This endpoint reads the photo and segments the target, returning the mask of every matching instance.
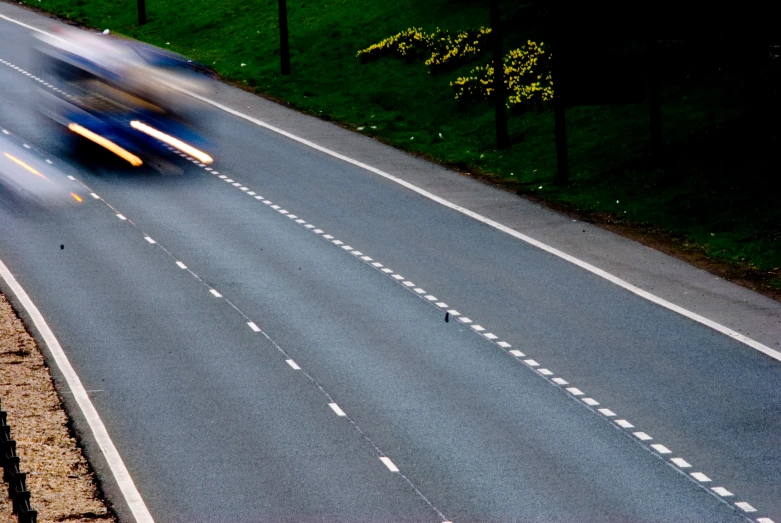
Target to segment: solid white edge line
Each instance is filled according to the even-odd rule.
[[[290,133],[192,92],[169,84],[172,88],[233,115],[319,151],[390,180],[431,200],[474,219],[569,262],[633,293],[645,299],[713,329],[757,350],[781,362],[781,353],[736,331],[657,296],[586,262],[468,209],[464,208],[419,187],[407,181],[364,163],[358,161]]]
[[[11,290],[32,320],[36,328],[44,340],[89,426],[135,519],[142,523],[154,523],[153,519],[138,491],[126,467],[88,395],[80,379],[71,365],[62,347],[40,312],[26,292],[17,281],[6,265],[0,259],[0,276],[9,286]]]

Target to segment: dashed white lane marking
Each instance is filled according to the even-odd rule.
[[[509,353],[517,358],[521,358],[525,357],[525,354],[518,350],[510,350]]]
[[[774,521],[772,519],[764,517],[757,519],[757,523],[774,523]]]
[[[553,371],[550,370],[546,368],[540,368],[542,369],[538,369],[538,371],[541,375],[546,376],[550,376],[554,374]]]
[[[399,470],[391,460],[390,458],[383,456],[384,457],[380,457],[380,459],[387,468],[392,472],[399,472]]]
[[[119,213],[116,214],[117,218],[118,218],[123,221],[126,221],[127,218],[123,215]]]
[[[565,389],[574,396],[580,396],[584,394],[581,390],[575,387]]]
[[[665,446],[661,444],[652,444],[651,447],[659,453],[662,454],[669,454],[673,452]]]
[[[25,143],[24,142],[23,147],[27,149],[31,149],[31,146]]]
[[[144,238],[148,243],[152,244],[156,244],[157,242],[155,240],[148,236],[145,236]]]
[[[757,511],[753,506],[746,502],[736,502],[735,505],[736,506],[745,512],[750,513],[756,512]]]
[[[605,408],[600,408],[602,409],[598,409],[598,412],[607,417],[611,417],[616,416],[616,413],[609,409]]]
[[[616,424],[625,429],[634,428],[634,425],[624,419],[620,419],[615,421]]]
[[[733,493],[723,487],[713,487],[711,490],[720,496],[725,497],[729,497],[733,496]]]
[[[254,322],[250,321],[246,324],[255,332],[260,332],[261,330]]]
[[[383,272],[387,274],[393,273],[393,270],[389,268],[383,268],[382,271]]]
[[[553,378],[552,381],[558,385],[567,385],[570,383],[565,380],[565,379],[559,377]]]
[[[706,475],[700,472],[694,472],[690,474],[692,475],[691,476],[698,481],[703,482],[711,482],[711,479]]]
[[[671,458],[671,460],[670,461],[676,465],[681,468],[691,468],[691,464],[686,461],[685,459],[676,457],[677,458]]]
[[[532,359],[526,359],[528,360],[524,360],[524,363],[532,367],[540,366],[539,365],[539,364],[536,360]]]
[[[71,180],[74,181],[77,179],[71,175],[66,176]]]
[[[180,261],[176,261],[176,265],[180,267],[182,269],[187,269],[187,267],[184,263]]]
[[[471,326],[471,328],[478,332],[481,332],[485,330],[485,328],[480,325],[476,324],[475,324]],[[437,304],[438,306],[440,305],[438,304]]]
[[[644,432],[638,431],[639,432],[634,432],[633,435],[642,441],[648,441],[653,439],[651,436]]]
[[[100,199],[100,196],[93,192],[91,192],[90,195],[95,199]]]
[[[599,402],[592,398],[583,398],[582,401],[588,405],[590,406],[594,406],[599,405]]]
[[[472,320],[470,318],[466,317],[463,317],[459,318],[459,320],[460,322],[465,323],[467,324],[472,322]]]
[[[346,416],[346,413],[339,407],[337,403],[329,403],[329,406],[338,416],[342,417]]]
[[[218,298],[222,298],[222,296],[218,291],[214,289],[210,289],[209,291],[213,296]]]
[[[0,276],[7,284],[34,324],[47,346],[60,372],[64,378],[85,419],[89,426],[95,439],[122,494],[136,521],[140,523],[155,523],[108,432],[79,377],[71,365],[59,342],[35,304],[4,263],[0,259]]]
[[[286,362],[289,366],[295,370],[301,370],[300,366],[293,360],[291,359],[287,359]]]

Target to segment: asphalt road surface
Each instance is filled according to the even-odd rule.
[[[580,268],[374,174],[205,104],[205,130],[216,142],[213,172],[171,153],[160,170],[125,168],[115,161],[88,165],[69,155],[66,142],[38,119],[29,94],[36,83],[28,30],[0,19],[0,124],[5,142],[27,144],[62,171],[87,196],[80,205],[45,207],[3,196],[0,202],[0,257],[35,301],[79,374],[153,517],[158,521],[580,521],[588,522],[781,521],[781,363],[711,329],[643,299]],[[107,475],[108,496],[123,519],[133,519]]]

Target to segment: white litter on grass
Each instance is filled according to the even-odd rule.
[[[103,32],[103,34],[108,34],[110,33],[109,29],[105,29]]]
[[[243,67],[247,65],[244,63],[239,64],[242,66],[240,67]]]
[[[361,127],[357,127],[357,129],[358,131],[362,131],[364,128],[362,125]]]

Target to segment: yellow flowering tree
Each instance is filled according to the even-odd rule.
[[[519,109],[534,105],[540,105],[553,99],[553,84],[550,71],[550,55],[542,43],[537,43],[530,40],[521,48],[510,51],[503,59],[505,84],[508,94],[507,107]],[[488,99],[493,95],[493,85],[494,67],[490,66],[477,66],[470,72],[469,76],[457,78],[451,85],[454,89],[456,99],[461,102],[471,102]]]
[[[426,34],[421,28],[409,28],[357,52],[357,57],[365,61],[386,56],[397,56],[407,58],[417,57],[418,53],[429,54],[424,64],[434,70],[442,66],[463,63],[472,59],[482,52],[481,45],[491,32],[490,28],[480,27],[479,29],[463,31],[452,33],[438,28],[434,33]]]

